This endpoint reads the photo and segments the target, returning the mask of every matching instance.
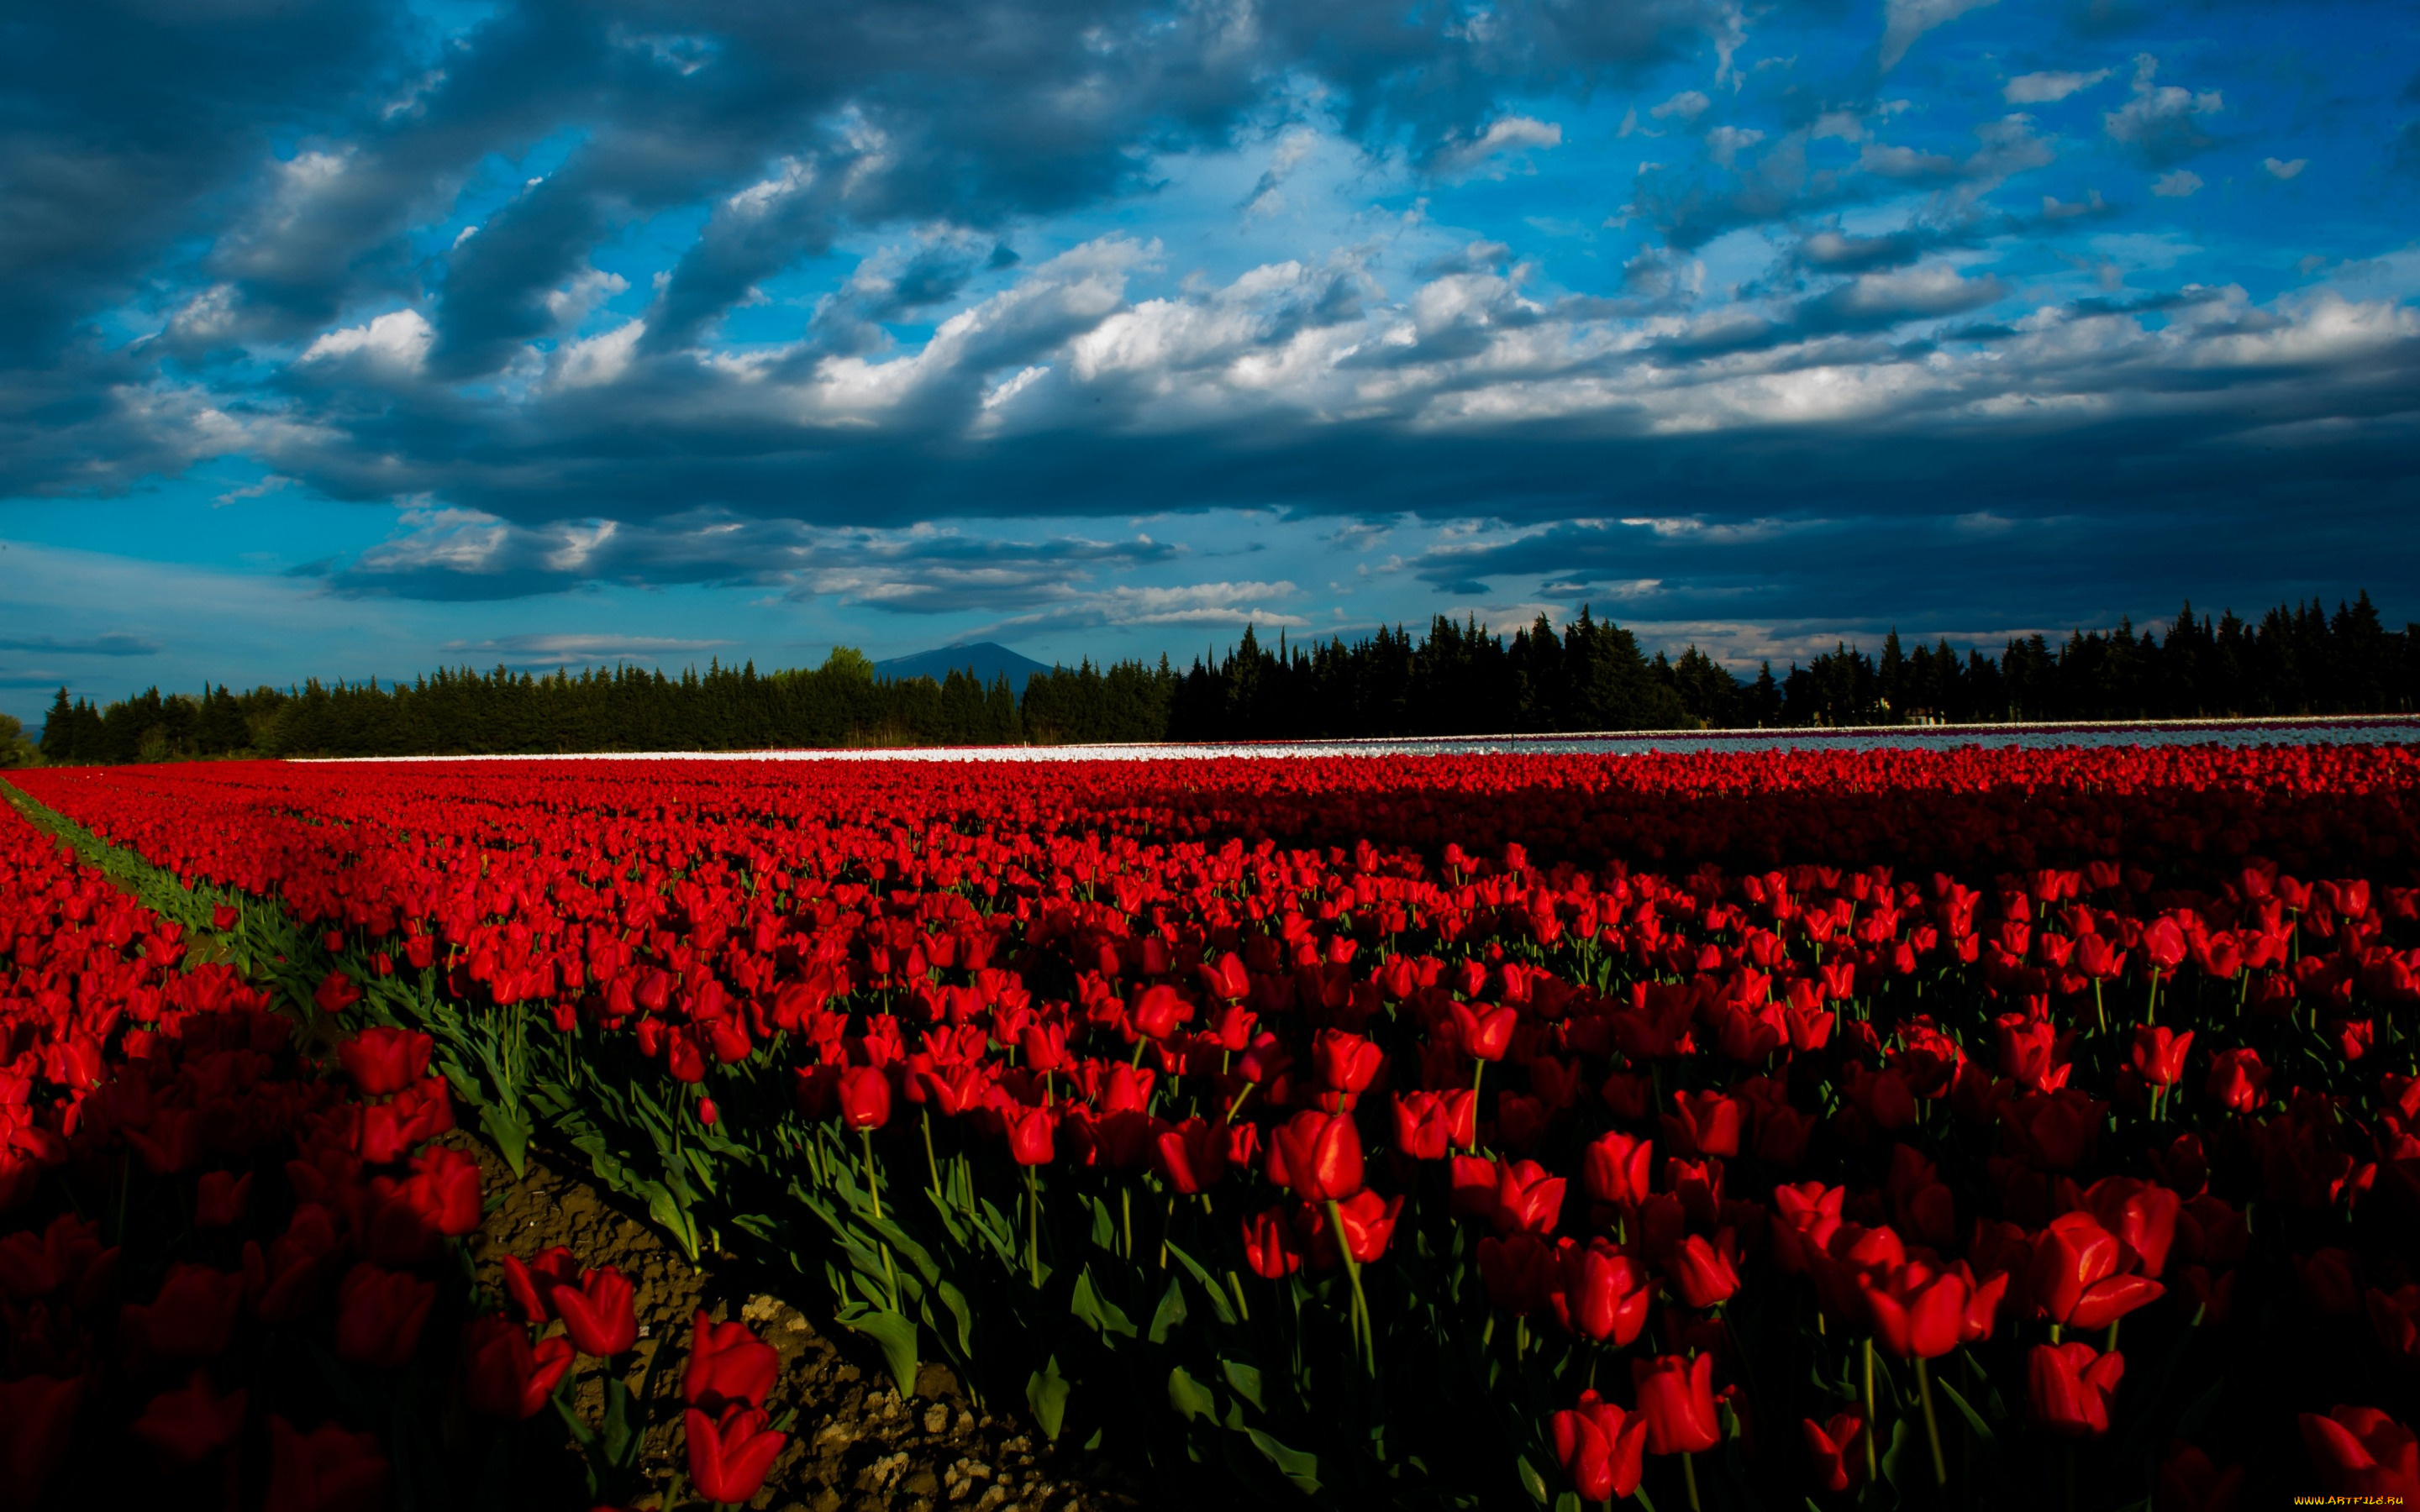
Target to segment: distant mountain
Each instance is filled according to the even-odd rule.
[[[1006,673],[1012,689],[1021,698],[1029,675],[1050,671],[1050,667],[991,641],[954,645],[876,662],[873,666],[878,678],[904,682],[923,675],[941,682],[951,671],[970,671],[986,686],[994,677]]]

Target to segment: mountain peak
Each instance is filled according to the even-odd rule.
[[[985,684],[1005,673],[1013,689],[1021,696],[1026,679],[1033,673],[1049,671],[1049,667],[992,641],[960,643],[874,663],[876,677],[901,682],[921,676],[941,681],[953,671],[970,672],[977,680]]]

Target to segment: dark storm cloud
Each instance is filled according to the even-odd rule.
[[[482,513],[455,510],[413,513],[396,537],[350,563],[322,562],[293,569],[289,576],[321,579],[339,595],[474,602],[574,591],[600,582],[659,585],[682,583],[751,584],[783,589],[798,596],[830,595],[904,614],[1029,609],[1067,599],[1096,574],[1169,562],[1178,548],[1142,536],[1116,542],[1068,536],[1028,542],[972,537],[932,527],[895,532],[814,528],[795,520],[744,519],[702,510],[638,526],[602,519],[521,527]]]
[[[89,640],[76,640],[49,638],[0,640],[0,651],[31,652],[51,655],[98,656],[115,657],[156,656],[161,648],[153,642],[128,634],[105,634]]]
[[[342,118],[358,94],[380,79],[406,27],[403,10],[368,0],[211,0],[185,5],[121,0],[85,0],[79,4],[15,8],[0,57],[0,358],[35,364],[55,357],[83,317],[127,294],[156,264],[172,240],[209,223],[216,202],[258,172],[273,130],[318,129]]]
[[[547,132],[582,132],[569,161],[430,270],[444,290],[434,363],[450,375],[493,370],[519,342],[551,328],[545,300],[610,229],[678,204],[715,203],[706,234],[675,271],[647,338],[653,351],[692,335],[765,277],[826,245],[836,224],[939,219],[976,227],[1082,204],[1136,186],[1146,153],[1224,139],[1289,69],[1310,68],[1343,92],[1357,130],[1409,132],[1418,149],[1431,151],[1486,115],[1498,89],[1583,82],[1658,58],[1719,23],[1718,8],[1695,0],[1604,7],[1542,0],[1509,8],[1495,42],[1464,35],[1450,10],[1410,12],[1367,0],[1238,14],[1218,5],[1143,6],[1117,0],[1005,6],[934,0],[876,8],[532,4],[509,8],[437,58],[428,79],[354,138],[341,171],[319,188],[263,195],[259,227],[237,230],[224,262],[245,299],[322,321],[340,298],[328,280],[397,269],[396,240],[413,212],[447,198],[486,153],[516,156]],[[752,200],[747,192],[784,165],[806,179]]]

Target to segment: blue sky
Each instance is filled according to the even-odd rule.
[[[2420,14],[2405,4],[1661,0],[1460,4],[929,0],[879,7],[99,0],[18,12],[0,73],[0,709],[36,717],[50,695],[410,673],[440,664],[817,662],[836,641],[885,656],[987,637],[1046,660],[1194,653],[1258,625],[1321,636],[1448,613],[1504,625],[1591,604],[1661,645],[1702,644],[1743,669],[1887,628],[1981,644],[2029,632],[2369,589],[2392,622],[2420,616]]]

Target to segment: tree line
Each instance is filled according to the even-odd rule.
[[[59,690],[39,745],[48,763],[116,763],[219,755],[385,755],[1390,737],[1487,733],[2379,714],[2420,710],[2420,625],[2388,631],[2366,593],[2330,614],[2319,601],[2276,607],[2256,621],[2182,609],[2162,635],[2131,626],[2009,640],[1996,656],[1939,642],[1907,648],[1894,629],[1875,655],[1842,642],[1777,676],[1768,662],[1745,680],[1696,647],[1647,656],[1632,631],[1583,610],[1559,632],[1544,616],[1507,638],[1472,620],[1435,619],[1419,640],[1400,626],[1357,640],[1269,645],[1249,625],[1238,643],[1178,671],[1166,657],[1037,671],[1018,695],[1004,677],[881,680],[861,654],[842,646],[819,668],[758,672],[752,663],[671,675],[627,666],[573,674],[443,670],[411,683],[305,683],[301,688],[140,695],[99,707]]]

